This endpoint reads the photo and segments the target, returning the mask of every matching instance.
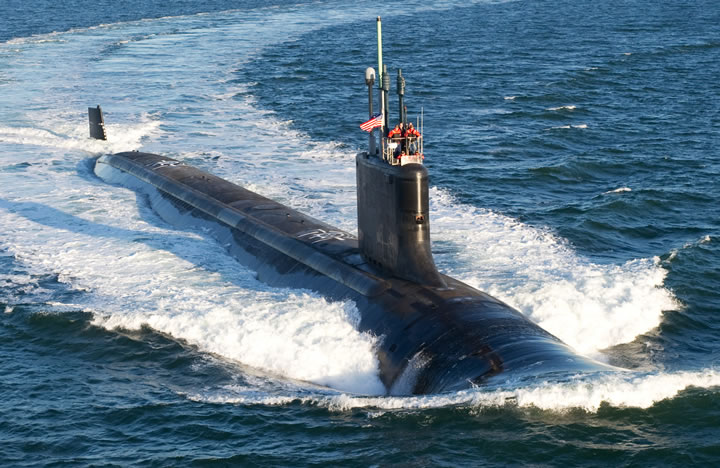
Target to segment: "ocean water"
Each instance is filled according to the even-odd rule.
[[[715,2],[463,1],[418,2],[278,1],[65,2],[4,0],[0,5],[0,430],[2,466],[301,466],[716,465],[720,459],[720,266],[720,38],[720,9]],[[182,159],[349,231],[356,231],[354,155],[367,145],[367,135],[357,127],[368,116],[364,69],[376,65],[375,16],[383,16],[384,58],[393,76],[402,67],[410,118],[424,114],[426,163],[430,171],[433,249],[439,269],[507,302],[584,354],[628,370],[610,375],[516,382],[499,379],[490,386],[456,393],[416,396],[386,396],[379,381],[374,346],[379,338],[356,331],[358,310],[352,302],[331,302],[309,290],[268,288],[201,229],[183,231],[166,224],[136,192],[101,180],[94,174],[94,159],[101,154],[137,149]],[[110,140],[101,143],[87,138],[87,106],[103,105]]]

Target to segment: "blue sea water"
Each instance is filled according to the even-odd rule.
[[[4,466],[70,465],[119,466],[334,465],[338,466],[715,465],[720,458],[720,332],[715,319],[720,306],[720,155],[715,145],[720,139],[720,9],[712,0],[655,2],[581,1],[301,2],[272,1],[66,2],[4,0],[0,5],[0,388],[0,460]],[[433,249],[441,270],[508,302],[580,352],[630,370],[592,379],[577,376],[521,382],[503,381],[471,391],[427,396],[384,395],[379,384],[373,337],[356,332],[354,303],[332,303],[309,290],[268,288],[204,232],[176,230],[156,215],[143,197],[97,178],[93,170],[95,156],[138,148],[182,159],[350,231],[355,231],[354,155],[368,140],[358,126],[368,115],[363,70],[375,64],[375,16],[383,16],[385,63],[406,76],[409,117],[424,116],[426,163],[430,171]],[[98,104],[105,108],[109,142],[88,140],[85,108]]]

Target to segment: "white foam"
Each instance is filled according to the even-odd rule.
[[[631,188],[627,187],[621,187],[616,189],[608,191],[603,193],[604,195],[609,194],[618,193],[622,193],[631,192],[632,190]]]
[[[67,42],[59,35],[62,33],[55,32],[42,34],[30,36],[31,37],[15,38],[11,39],[0,44],[7,45],[16,45],[35,44],[56,43],[60,43]]]
[[[584,129],[588,128],[587,124],[581,124],[575,125],[567,124],[569,125],[555,126],[546,128],[546,130],[550,130],[569,129]]]
[[[356,332],[357,312],[351,302],[332,303],[313,294],[267,287],[254,278],[254,273],[243,268],[214,241],[193,233],[180,232],[143,221],[142,217],[152,213],[137,213],[133,195],[120,187],[98,187],[91,200],[77,198],[75,203],[63,203],[64,215],[42,205],[18,205],[10,211],[0,210],[0,221],[15,228],[1,235],[0,239],[20,261],[59,274],[59,279],[75,290],[89,292],[79,304],[95,314],[94,324],[105,327],[136,329],[146,324],[157,330],[188,341],[203,350],[278,374],[362,393],[382,393],[384,389],[378,379],[373,336]],[[73,193],[49,193],[44,202],[68,200]],[[102,212],[92,208],[95,203],[103,207]]]
[[[87,123],[83,121],[83,117],[78,117],[78,123],[69,127],[65,122],[49,128],[0,126],[0,143],[19,145],[38,146],[69,150],[82,150],[93,154],[127,151],[141,148],[143,138],[159,135],[160,121],[146,121],[128,125],[112,124],[107,125],[108,141],[103,141],[89,138]]]
[[[552,111],[569,110],[575,110],[577,106],[573,105],[564,105],[566,106],[561,106],[548,108],[548,110]]]
[[[564,242],[548,231],[528,226],[506,216],[458,203],[445,191],[433,187],[431,191],[431,208],[433,212],[433,239],[439,265],[452,275],[497,297],[520,310],[541,326],[562,339],[581,353],[599,357],[598,351],[614,345],[631,341],[638,335],[655,327],[661,322],[663,310],[675,309],[678,305],[670,291],[662,286],[667,272],[660,266],[658,258],[633,260],[623,265],[597,265],[579,256]]]
[[[167,286],[168,291],[146,291],[158,301],[154,310],[147,310],[147,304],[141,311],[107,316],[96,315],[95,324],[112,329],[117,327],[135,329],[145,325],[173,336],[181,337],[204,351],[214,353],[279,375],[361,393],[377,394],[384,393],[384,388],[377,378],[377,363],[373,351],[375,341],[371,336],[359,334],[354,327],[356,311],[352,303],[330,303],[311,294],[267,292],[254,291],[251,298],[246,292],[231,294],[227,293],[219,300],[197,292],[190,295],[183,286]],[[178,303],[181,299],[185,302],[181,307]]]
[[[490,394],[493,399],[513,397],[520,407],[532,406],[549,410],[580,408],[589,411],[597,411],[603,403],[616,407],[625,407],[648,408],[660,401],[675,397],[680,392],[690,387],[710,388],[720,386],[720,375],[715,369],[698,372],[661,373],[642,376],[630,376],[612,375],[593,381],[578,381],[566,383],[545,383],[537,387],[509,392],[500,391]]]
[[[535,408],[555,412],[581,409],[590,412],[596,412],[604,405],[621,408],[649,408],[661,401],[673,398],[690,387],[706,388],[711,389],[720,386],[720,373],[713,369],[691,372],[656,373],[643,375],[631,373],[609,374],[594,378],[576,377],[564,382],[553,382],[541,381],[533,385],[507,389],[486,389],[478,388],[449,394],[397,397],[373,397],[345,394],[259,393],[256,388],[238,385],[230,385],[214,390],[187,395],[191,400],[207,402],[230,404],[281,406],[297,402],[326,408],[332,411],[368,410],[368,417],[377,417],[389,411],[413,411],[446,407],[465,408],[469,413],[478,409],[497,407]]]

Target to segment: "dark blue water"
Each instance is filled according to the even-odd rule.
[[[222,1],[194,2],[32,2],[4,1],[0,8],[0,96],[1,211],[6,222],[0,245],[0,439],[2,465],[184,466],[391,465],[447,466],[566,465],[716,465],[720,459],[720,329],[715,318],[720,307],[720,152],[720,8],[713,2],[527,1],[381,7],[340,1],[309,4]],[[599,338],[597,347],[610,362],[639,372],[634,376],[574,386],[559,382],[537,382],[530,389],[500,388],[476,396],[446,395],[414,400],[390,397],[360,398],[294,381],[296,375],[239,352],[226,353],[220,334],[188,330],[171,305],[151,299],[160,293],[144,288],[143,275],[156,276],[137,253],[110,259],[113,237],[157,248],[190,263],[162,279],[199,321],[226,304],[197,299],[205,287],[192,271],[231,283],[219,296],[243,293],[237,303],[248,311],[307,301],[291,295],[266,300],[267,291],[236,271],[220,248],[168,230],[166,244],[135,222],[108,232],[108,218],[134,218],[134,212],[113,213],[126,204],[154,229],[168,229],[139,198],[128,204],[92,174],[90,157],[104,150],[84,144],[70,112],[47,116],[48,109],[102,103],[129,135],[134,121],[159,124],[132,145],[183,156],[216,173],[249,171],[240,182],[257,185],[335,223],[353,223],[343,201],[353,189],[327,171],[343,163],[302,157],[294,145],[331,149],[333,157],[349,157],[368,142],[357,126],[367,115],[364,67],[375,66],[375,15],[383,15],[385,63],[404,70],[410,118],[424,110],[425,148],[439,214],[434,233],[440,266],[484,287],[482,276],[498,275],[514,286],[496,290],[531,314],[552,299],[527,299],[524,280],[554,284],[546,290],[584,318],[576,333],[622,335],[622,327],[603,327],[609,320],[639,327],[629,338]],[[515,269],[462,256],[485,256],[486,249],[523,263]],[[256,27],[261,31],[257,46],[222,39]],[[224,108],[205,86],[220,79],[230,91]],[[61,77],[26,63],[60,67],[73,54],[80,56]],[[70,199],[92,199],[92,205],[53,205],[57,187]],[[268,147],[263,131],[277,127],[269,153],[255,147]],[[219,60],[210,53],[205,29],[212,33]],[[477,231],[494,229],[497,214],[503,237]],[[243,120],[249,102],[257,127]],[[638,279],[658,271],[666,275],[656,281]],[[658,290],[671,294],[674,302],[657,299]],[[467,232],[461,230],[467,213],[474,217]],[[645,304],[659,316],[644,319]],[[535,269],[560,273],[538,278]],[[550,246],[561,253],[543,256]]]

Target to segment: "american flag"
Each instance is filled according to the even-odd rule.
[[[360,125],[361,129],[368,132],[372,131],[375,127],[381,127],[383,124],[383,113],[378,113],[365,122]]]

